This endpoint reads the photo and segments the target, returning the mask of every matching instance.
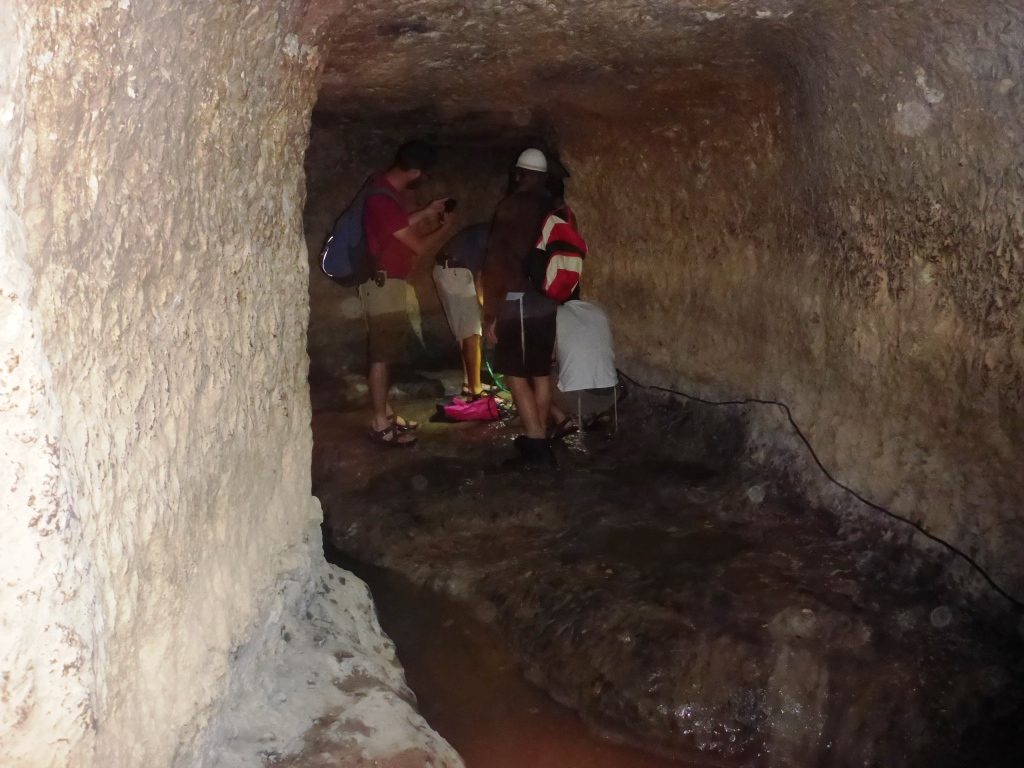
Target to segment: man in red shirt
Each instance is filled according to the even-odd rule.
[[[389,402],[389,365],[404,358],[412,329],[409,315],[410,309],[418,312],[415,293],[407,279],[418,259],[432,257],[453,234],[457,219],[445,210],[445,199],[437,200],[410,214],[401,200],[420,186],[436,163],[436,153],[433,147],[422,142],[409,142],[399,147],[392,167],[369,182],[371,192],[364,203],[363,222],[368,249],[375,273],[374,278],[361,285],[358,290],[367,320],[369,369],[368,380],[372,410],[370,436],[374,441],[390,446],[406,446],[416,443],[414,430],[419,426],[395,414]]]

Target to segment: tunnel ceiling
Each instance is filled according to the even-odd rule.
[[[324,66],[317,116],[321,121],[444,124],[456,119],[468,130],[486,130],[489,123],[525,126],[545,112],[566,109],[633,114],[668,108],[684,99],[690,112],[724,90],[755,95],[764,82],[778,80],[768,65],[765,40],[777,41],[819,4],[796,0],[424,0],[378,4],[353,3],[346,0],[309,0],[304,25],[305,41],[319,45]]]

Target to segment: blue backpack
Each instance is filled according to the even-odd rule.
[[[321,252],[321,268],[328,277],[344,286],[351,287],[360,285],[369,280],[373,273],[373,266],[365,234],[363,219],[366,200],[373,195],[382,195],[401,203],[391,190],[365,185],[338,219]]]

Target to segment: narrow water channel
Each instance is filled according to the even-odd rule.
[[[666,759],[615,743],[590,731],[574,711],[562,706],[524,679],[496,627],[479,620],[466,605],[413,584],[402,576],[386,570],[332,557],[333,561],[365,580],[371,589],[383,629],[394,642],[410,688],[416,693],[420,713],[462,756],[468,768],[710,768],[727,764],[718,762],[687,762]]]

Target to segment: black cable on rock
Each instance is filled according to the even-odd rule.
[[[754,398],[720,401],[710,400],[681,391],[656,385],[643,384],[620,369],[618,375],[635,386],[645,389],[662,392],[710,406],[731,406],[762,405],[777,406],[782,410],[796,434],[806,447],[814,462],[829,481],[849,494],[863,504],[895,520],[913,528],[930,540],[940,545],[955,556],[963,560],[979,574],[993,590],[1008,601],[1019,611],[1024,611],[1024,601],[1020,600],[1001,587],[975,559],[951,543],[931,533],[920,524],[871,501],[849,486],[835,478],[822,462],[808,439],[795,421],[790,408],[786,403],[777,400]]]

